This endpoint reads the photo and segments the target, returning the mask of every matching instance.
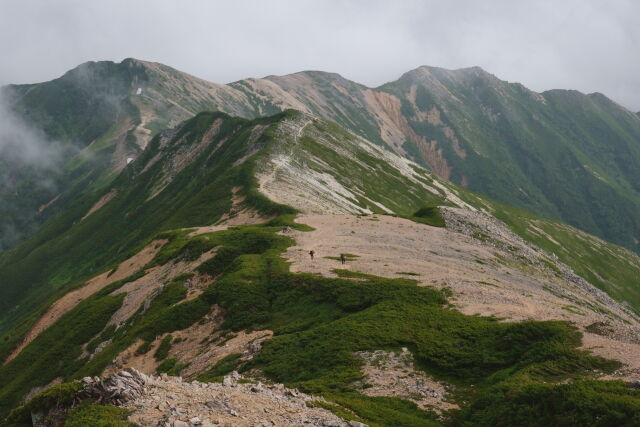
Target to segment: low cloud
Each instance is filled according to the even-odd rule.
[[[10,169],[17,170],[23,167],[31,167],[48,170],[57,168],[62,156],[62,151],[60,146],[57,142],[49,140],[42,131],[27,124],[20,116],[13,112],[9,105],[8,89],[0,92],[0,159],[7,164]]]
[[[62,145],[47,138],[43,132],[29,125],[10,108],[6,88],[0,92],[0,250],[10,247],[34,229],[31,219],[35,214],[38,204],[51,199],[58,191],[56,181],[64,156]]]

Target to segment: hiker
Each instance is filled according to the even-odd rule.
[[[314,250],[310,250],[309,253],[311,260],[315,259],[314,258],[314,254],[315,254]]]
[[[340,256],[340,258],[341,264],[345,264],[346,262],[346,258],[345,254],[341,253]]]

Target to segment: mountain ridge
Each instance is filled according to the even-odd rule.
[[[139,72],[138,80],[129,80],[120,109],[133,108],[127,121],[120,117],[121,124],[104,131],[110,120],[101,128],[103,153],[118,147],[106,164],[93,169],[99,183],[112,179],[115,163],[121,168],[127,157],[135,157],[154,133],[171,126],[202,110],[217,110],[249,118],[273,114],[291,108],[327,118],[371,141],[378,143],[435,171],[439,176],[508,204],[518,206],[546,217],[565,221],[586,231],[638,251],[640,243],[640,190],[635,183],[640,181],[632,166],[640,157],[637,141],[640,136],[640,118],[607,98],[594,94],[586,95],[576,91],[553,90],[537,93],[517,83],[508,83],[477,67],[454,70],[422,66],[374,89],[328,72],[305,71],[287,75],[244,79],[226,85],[211,83],[161,64],[126,58],[121,64],[107,63],[106,68],[120,67],[122,73]],[[28,216],[36,228],[40,219],[64,204],[65,196],[48,205],[58,194],[52,192],[35,200]],[[37,214],[38,206],[49,206],[42,214]],[[420,84],[420,77],[428,76],[428,84]],[[38,106],[45,116],[51,112]],[[96,62],[83,68],[99,67]],[[59,186],[66,186],[67,177]]]
[[[1,302],[9,309],[0,311],[0,415],[19,426],[41,415],[73,420],[77,411],[96,411],[94,392],[119,379],[162,374],[166,376],[144,381],[149,390],[100,401],[132,409],[132,419],[145,424],[189,422],[193,417],[234,416],[241,425],[250,407],[235,407],[240,392],[272,396],[265,386],[296,396],[293,387],[324,399],[320,406],[344,420],[381,425],[439,425],[507,421],[519,424],[533,416],[559,420],[569,412],[589,422],[607,416],[622,424],[640,413],[640,397],[628,384],[640,376],[638,331],[640,299],[635,285],[640,269],[640,256],[572,228],[505,206],[442,179],[429,170],[325,119],[291,109],[267,118],[245,119],[218,112],[203,112],[155,135],[136,159],[122,169],[114,180],[97,192],[83,195],[25,242],[0,255]],[[568,406],[546,411],[535,409],[550,397]],[[593,399],[614,402],[615,413],[584,396],[585,390]],[[47,391],[22,405],[20,400],[43,389]],[[147,402],[160,396],[167,402],[149,406]],[[77,410],[64,402],[84,400]],[[392,385],[383,380],[390,375],[398,378]]]

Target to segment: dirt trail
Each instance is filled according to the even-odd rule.
[[[291,271],[317,273],[326,276],[336,276],[331,270],[343,268],[384,277],[403,277],[418,280],[421,285],[449,289],[454,293],[450,299],[456,308],[466,314],[492,316],[514,321],[531,320],[566,320],[574,323],[583,329],[594,322],[604,322],[612,326],[610,336],[586,337],[585,344],[596,354],[620,360],[632,369],[640,369],[640,357],[636,357],[640,348],[640,326],[636,320],[614,306],[604,306],[602,301],[574,283],[541,266],[515,259],[509,251],[495,247],[464,234],[416,223],[405,219],[381,215],[360,217],[351,215],[309,215],[300,217],[297,221],[315,228],[310,232],[291,231],[291,235],[297,244],[289,248],[284,256],[291,262]],[[344,265],[327,257],[337,257],[341,252],[358,256]],[[612,312],[610,317],[597,310],[603,307]],[[315,260],[311,260],[308,254],[310,250],[315,250]],[[522,244],[514,239],[509,245]],[[602,345],[590,345],[597,339]],[[620,373],[623,378],[631,378],[628,374]],[[619,320],[624,318],[628,325]]]
[[[112,283],[125,278],[136,272],[155,257],[167,240],[155,240],[135,255],[118,265],[116,269],[109,272],[102,273],[89,281],[83,286],[68,293],[53,303],[42,316],[38,319],[27,333],[19,346],[15,348],[5,360],[4,365],[14,358],[43,331],[54,323],[83,300]]]

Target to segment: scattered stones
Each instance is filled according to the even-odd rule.
[[[209,408],[209,409],[220,410],[227,410],[228,408],[226,404],[226,403],[218,401],[209,401],[205,403],[205,406]]]
[[[456,232],[470,236],[485,245],[491,246],[506,252],[512,256],[516,261],[531,264],[550,273],[554,273],[584,290],[605,306],[613,307],[640,321],[637,315],[625,305],[618,303],[601,290],[592,285],[578,275],[567,265],[559,261],[555,254],[546,252],[540,248],[526,241],[511,231],[502,221],[481,212],[449,207],[439,207],[445,221],[447,229]]]
[[[430,378],[422,371],[415,368],[413,355],[406,347],[399,352],[395,352],[380,350],[369,352],[358,352],[354,354],[363,360],[364,364],[363,368],[364,378],[353,385],[360,388],[362,393],[371,396],[383,396],[398,397],[410,400],[423,409],[429,408],[438,412],[456,407],[446,401],[447,391],[447,386]]]
[[[184,382],[181,377],[159,376],[146,376],[131,368],[101,380],[96,378],[87,378],[82,393],[97,397],[103,402],[117,404],[132,410],[130,421],[142,426],[185,427],[206,427],[220,424],[238,426],[272,426],[299,425],[337,427],[345,427],[354,426],[325,409],[310,406],[306,403],[318,399],[294,389],[290,389],[281,384],[244,383],[240,374],[235,371],[225,377],[222,383]]]

